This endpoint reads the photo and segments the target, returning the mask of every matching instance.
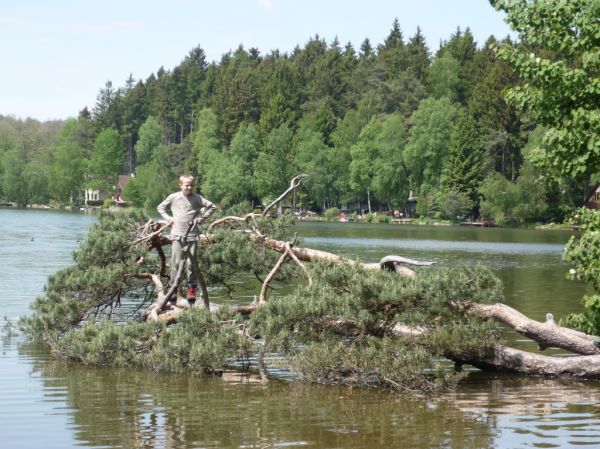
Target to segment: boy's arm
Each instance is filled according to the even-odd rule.
[[[169,195],[166,199],[157,206],[157,210],[159,214],[162,218],[168,222],[172,222],[173,221],[173,217],[169,215],[168,216],[167,209],[170,208],[171,201],[171,195]]]
[[[195,220],[195,224],[199,225],[203,223],[216,209],[216,207],[213,203],[208,200],[204,198],[202,198],[202,204],[204,209],[205,209]]]

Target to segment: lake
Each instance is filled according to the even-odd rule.
[[[428,396],[302,384],[278,377],[263,385],[253,377],[228,372],[223,378],[202,378],[189,375],[159,375],[147,370],[95,368],[53,360],[45,348],[28,343],[21,337],[4,335],[0,360],[0,448],[62,448],[80,446],[99,448],[442,448],[598,447],[600,443],[600,383],[541,379],[473,372],[457,390]],[[565,279],[566,266],[561,260],[561,251],[570,235],[563,232],[503,229],[396,225],[372,225],[299,222],[295,227],[305,246],[326,250],[373,262],[390,253],[436,262],[436,266],[487,264],[504,281],[506,303],[541,321],[549,311],[558,318],[571,311],[582,310],[579,301],[586,287]],[[52,211],[0,209],[0,299],[5,317],[11,321],[27,313],[29,305],[40,292],[49,274],[71,263],[72,253],[96,218],[90,215]],[[535,345],[508,331],[507,338],[524,349],[535,350]]]

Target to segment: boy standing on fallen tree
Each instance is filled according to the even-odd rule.
[[[172,225],[170,237],[172,241],[170,282],[172,286],[176,281],[177,273],[180,263],[187,263],[186,273],[188,286],[187,298],[191,306],[195,303],[199,275],[197,271],[198,267],[196,259],[198,247],[198,233],[197,226],[203,222],[213,213],[216,208],[214,204],[200,195],[194,192],[195,180],[192,175],[182,175],[179,179],[180,191],[170,195],[156,207],[159,214]],[[170,208],[171,216],[166,212]]]

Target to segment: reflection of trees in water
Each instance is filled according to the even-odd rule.
[[[497,375],[486,373],[479,373],[471,376],[469,382],[465,382],[458,390],[440,395],[444,398],[450,400],[462,411],[477,410],[485,414],[493,415],[504,414],[536,416],[542,417],[550,414],[558,408],[564,411],[564,407],[575,406],[579,404],[586,404],[595,414],[600,403],[600,381],[579,381],[563,379],[528,378],[519,376]]]
[[[301,445],[305,447],[337,447],[486,448],[492,446],[495,432],[487,423],[463,412],[450,401],[429,399],[410,395],[400,396],[384,392],[317,386],[275,381],[265,385],[233,375],[225,378],[203,378],[179,375],[158,375],[149,371],[91,368],[76,364],[71,365],[37,358],[35,370],[40,371],[46,388],[55,392],[65,390],[65,402],[71,408],[75,438],[83,444],[95,446],[144,448],[187,447],[272,447],[276,444]]]

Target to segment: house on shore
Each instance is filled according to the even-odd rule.
[[[126,187],[129,181],[134,176],[124,175],[119,175],[117,181],[114,192],[114,194],[101,189],[86,189],[84,193],[84,202],[85,206],[99,206],[103,204],[105,200],[112,198],[118,206],[123,207],[127,205],[122,196],[122,194]]]

